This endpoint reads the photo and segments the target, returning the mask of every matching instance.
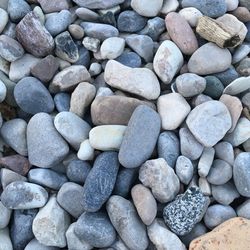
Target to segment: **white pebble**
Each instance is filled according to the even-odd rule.
[[[89,161],[87,160],[92,160],[94,157],[94,149],[90,144],[89,139],[85,140],[80,144],[80,147],[78,151],[77,156],[80,160]]]
[[[105,59],[114,59],[121,55],[123,53],[125,45],[125,41],[123,38],[115,37],[111,37],[107,39],[102,43],[102,44],[100,49],[102,58]]]

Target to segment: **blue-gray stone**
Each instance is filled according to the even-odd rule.
[[[199,188],[194,186],[195,187],[188,188],[185,193],[177,196],[174,201],[170,202],[163,210],[163,217],[166,224],[174,233],[181,236],[189,233],[194,227],[197,223],[201,221],[207,209],[210,202],[209,198],[203,195]]]
[[[155,111],[149,107],[145,105],[139,105],[134,111],[130,119],[122,141],[122,143],[119,152],[119,161],[124,167],[129,168],[134,168],[138,167],[142,164],[149,159],[152,154],[154,149],[160,132],[161,126],[161,120],[159,114]]]
[[[137,54],[134,52],[123,52],[120,56],[115,59],[117,61],[121,63],[126,66],[133,68],[137,68],[141,67],[142,61],[141,62],[141,57]]]
[[[27,13],[31,11],[31,7],[30,6],[26,1],[22,0],[9,0],[8,3],[8,13],[10,17],[11,21],[15,22],[16,23],[20,21]]]
[[[45,86],[37,79],[33,77],[26,77],[22,79],[16,84],[14,91],[14,95],[16,102],[21,109],[27,113],[34,114],[41,112],[44,112],[49,113],[53,111],[54,107],[54,102],[51,95]]]
[[[205,77],[206,81],[206,87],[204,91],[203,90],[203,94],[205,94],[209,96],[214,99],[219,99],[223,93],[224,87],[224,86],[220,80],[217,77],[213,76],[207,76]]]
[[[111,194],[115,185],[117,175],[119,167],[118,156],[116,152],[104,152],[99,155],[96,159],[93,167],[86,178],[85,183],[83,189],[83,206],[86,212],[94,212],[98,211],[107,200]]]
[[[157,145],[158,155],[160,158],[164,158],[170,167],[174,168],[175,164],[177,159],[180,154],[180,145],[178,137],[176,136],[174,132],[169,131],[165,131],[160,134]]]
[[[115,240],[116,238],[116,232],[108,217],[106,213],[102,212],[91,213],[85,212],[87,213],[83,213],[77,221],[75,227],[75,232],[78,237],[78,238],[83,240],[92,246],[98,248],[102,248],[110,246]]]
[[[221,81],[224,86],[225,87],[230,84],[230,83],[240,77],[239,76],[239,75],[233,66],[230,66],[228,70],[218,73],[214,74],[212,74],[216,77]]]
[[[248,31],[247,32],[245,39],[246,42],[250,42],[250,20],[249,22],[245,23],[245,25]]]
[[[90,9],[108,9],[120,4],[124,2],[124,0],[73,0],[76,4],[82,7],[84,7]]]
[[[68,93],[60,92],[62,93],[58,93],[54,96],[54,100],[56,108],[58,112],[67,111],[69,111],[70,107],[70,95]]]
[[[141,30],[144,28],[147,22],[147,18],[143,17],[136,12],[131,10],[128,10],[121,12],[118,17],[117,24],[118,30],[121,32],[131,32],[131,33],[140,31]]]
[[[87,49],[83,46],[82,45],[81,41],[77,41],[76,44],[78,48],[79,54],[79,59],[73,64],[76,65],[82,65],[86,67],[87,68],[89,68],[90,64],[90,53],[88,49]]]

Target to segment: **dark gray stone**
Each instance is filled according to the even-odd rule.
[[[68,93],[60,92],[61,93],[57,93],[54,97],[54,100],[56,108],[58,111],[59,112],[65,111],[69,111],[70,107],[70,95]]]
[[[90,213],[86,212],[87,213],[83,213],[77,221],[75,227],[75,232],[79,239],[81,239],[90,244],[91,246],[99,248],[107,247],[109,246],[115,241],[116,237],[116,232],[107,215],[103,212]]]
[[[129,168],[134,168],[138,167],[147,160],[152,154],[154,149],[160,132],[161,124],[161,120],[159,114],[149,107],[145,105],[139,105],[134,111],[130,119],[124,136],[122,142],[119,152],[119,161],[124,167]]]
[[[205,94],[209,96],[214,99],[219,99],[222,94],[223,94],[224,86],[222,83],[217,77],[213,76],[207,76],[205,77],[206,81],[206,87],[204,91],[203,90],[203,94]]]
[[[120,56],[115,59],[117,61],[121,63],[126,66],[133,68],[137,68],[141,67],[142,61],[141,62],[141,57],[137,54],[134,52],[123,52]]]
[[[119,167],[118,157],[116,152],[104,152],[97,157],[92,168],[87,177],[83,189],[83,206],[86,211],[90,212],[94,212],[98,211],[107,200],[111,194],[113,190],[115,184],[118,171]]]
[[[164,208],[163,215],[164,220],[166,224],[172,231],[178,235],[185,235],[189,233],[194,227],[197,223],[201,221],[207,209],[210,202],[209,198],[203,195],[199,188],[195,187],[192,187],[187,189],[185,193],[177,196],[174,201],[170,203]]]
[[[16,23],[20,21],[27,13],[31,11],[31,7],[30,6],[26,1],[22,0],[9,0],[8,3],[8,13],[10,17],[11,21],[15,22]]]
[[[78,47],[79,55],[79,59],[72,65],[82,65],[86,67],[87,68],[89,68],[90,64],[90,54],[89,50],[87,50],[83,45],[82,47],[82,42],[78,41],[77,40],[76,44]]]
[[[49,113],[53,111],[54,107],[54,102],[49,92],[45,86],[37,79],[33,77],[25,77],[17,83],[15,88],[14,91],[14,96],[17,103],[20,108],[27,113],[31,114],[35,114],[41,112]]]
[[[240,77],[239,76],[239,75],[235,69],[234,66],[230,66],[230,68],[225,71],[218,73],[214,74],[212,74],[216,77],[221,81],[224,86],[225,87],[229,85],[230,83]]]

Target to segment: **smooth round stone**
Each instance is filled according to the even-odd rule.
[[[80,147],[78,151],[77,156],[80,160],[86,161],[91,160],[94,158],[94,149],[91,145],[88,139],[86,140],[84,140],[80,145]]]
[[[217,204],[209,207],[208,208],[204,217],[204,221],[206,226],[210,229],[212,229],[225,221],[237,216],[234,210],[231,206]]]
[[[250,3],[246,0],[239,0],[240,4],[240,5],[246,7],[249,11],[250,9]]]
[[[116,237],[116,232],[107,215],[103,212],[90,213],[86,212],[87,213],[83,213],[77,221],[75,227],[75,232],[78,237],[78,238],[82,239],[92,246],[99,248],[107,247],[109,246],[115,241]]]
[[[238,216],[240,217],[244,217],[245,218],[250,219],[250,201],[248,198],[246,201],[241,204],[241,205],[237,207],[236,211]]]
[[[232,167],[234,163],[234,153],[232,145],[228,142],[223,141],[219,143],[214,146],[216,157],[229,163]]]
[[[3,229],[8,226],[10,220],[11,214],[11,210],[4,206],[2,202],[0,200],[0,220],[1,218],[0,223],[0,230]]]
[[[141,184],[136,184],[131,190],[131,194],[133,201],[134,204],[138,213],[142,221],[145,225],[149,225],[152,223],[156,216],[157,212],[157,204],[154,197],[149,189],[145,187]]]
[[[143,184],[144,186],[149,187],[150,187],[154,196],[159,202],[164,203],[168,202],[174,199],[178,193],[180,189],[180,183],[178,178],[174,171],[167,163],[163,158],[158,158],[158,159],[146,161],[141,167],[139,171],[139,179]]]
[[[91,167],[89,163],[81,160],[72,160],[68,165],[66,171],[67,176],[70,181],[77,183],[82,185],[85,181],[91,169]]]
[[[239,75],[233,66],[231,65],[228,69],[222,72],[214,74],[214,76],[215,76],[222,82],[224,86],[227,86],[228,85],[239,77]]]
[[[70,217],[66,211],[60,207],[56,200],[56,198],[53,194],[45,206],[39,210],[33,222],[32,230],[36,239],[42,244],[49,246],[54,246],[62,248],[66,247],[66,239],[65,234],[70,224]],[[53,235],[53,237],[50,236]]]
[[[28,155],[27,146],[26,133],[27,125],[26,121],[25,121],[21,119],[18,118],[5,122],[1,128],[1,135],[4,141],[19,154],[26,156]]]
[[[214,148],[210,147],[211,148],[205,147],[203,150],[203,151],[198,164],[198,172],[199,176],[205,178],[208,174],[213,162],[214,158],[215,152]],[[219,145],[218,143],[217,145]]]
[[[206,95],[202,94],[199,95],[194,97],[193,98],[191,103],[192,105],[193,106],[195,107],[203,103],[208,101],[212,101],[213,99],[210,97]]]
[[[177,159],[180,154],[180,146],[178,137],[176,136],[174,132],[169,131],[165,131],[160,134],[158,139],[157,146],[158,156],[161,158],[165,159],[169,166],[173,168],[174,168],[175,164]]]
[[[82,142],[88,138],[88,135],[91,128],[89,124],[73,113],[64,111],[57,114],[54,120],[54,125],[57,130],[71,146],[77,150],[79,149],[81,142]]]
[[[40,243],[35,238],[29,242],[24,249],[25,250],[34,250],[32,249],[41,250],[58,250],[60,249],[56,247],[46,246]]]
[[[206,0],[202,1],[190,0],[183,0],[181,4],[182,4],[182,7],[193,7],[197,9],[202,12],[205,16],[208,16],[213,18],[221,16],[226,13],[227,9],[226,1],[224,0]]]
[[[89,72],[91,76],[95,76],[99,75],[102,71],[102,67],[101,64],[97,63],[91,63],[89,70]]]
[[[41,7],[37,6],[33,9],[33,10],[39,18],[42,24],[46,23],[45,22],[45,16]]]
[[[9,233],[9,229],[7,227],[3,229],[0,229],[0,248],[3,250],[13,250],[13,246],[11,241]]]
[[[132,202],[123,198],[123,197],[116,195],[112,195],[109,199],[106,205],[106,208],[111,222],[115,228],[117,232],[128,248],[129,249],[144,250],[148,247],[149,241],[147,235],[145,226],[140,219]],[[123,222],[125,223],[121,223],[121,219]]]
[[[120,4],[124,2],[124,0],[101,0],[103,1],[95,0],[73,0],[76,4],[82,7],[84,7],[90,9],[108,9]]]
[[[152,154],[154,149],[160,132],[161,123],[160,117],[157,112],[145,105],[139,105],[135,110],[132,115],[130,119],[119,150],[119,161],[121,165],[127,168],[134,168],[138,167],[146,161]]]
[[[250,45],[248,44],[241,44],[241,45],[237,47],[237,48],[234,52],[232,60],[233,65],[234,64],[238,63],[244,59],[250,52]]]
[[[206,87],[203,93],[209,96],[214,99],[219,99],[222,94],[223,94],[224,88],[223,84],[222,83],[217,77],[213,76],[205,76],[206,83]]]
[[[71,215],[75,218],[78,218],[84,211],[83,205],[81,203],[83,188],[83,187],[75,183],[71,182],[65,182],[61,187],[57,195],[57,201],[61,207],[65,210]]]
[[[165,15],[171,12],[175,12],[179,6],[179,4],[178,0],[164,0],[163,3],[161,10],[160,9],[161,14],[165,14]]]
[[[108,199],[112,192],[115,184],[118,171],[119,167],[118,157],[116,152],[104,152],[97,157],[94,163],[93,167],[90,171],[85,181],[83,189],[83,194],[82,203],[85,211],[91,212],[95,212],[99,210],[102,206]]]
[[[0,172],[0,175],[2,187],[4,189],[11,183],[17,181],[22,181],[26,182],[27,180],[27,178],[13,171],[6,168],[2,168]]]
[[[220,185],[224,184],[229,181],[232,177],[233,171],[232,167],[226,162],[222,160],[218,159],[215,159],[213,163],[207,177],[208,182],[214,185]]]
[[[20,21],[25,15],[31,11],[31,8],[27,2],[23,0],[9,0],[8,3],[8,13],[10,17],[11,21],[16,22],[16,23]]]
[[[72,24],[68,26],[68,29],[70,33],[73,38],[79,40],[83,38],[84,36],[84,32],[83,28],[79,25],[75,24]]]
[[[153,66],[154,70],[158,76],[165,84],[169,84],[173,80],[174,76],[178,73],[182,66],[184,61],[183,56],[180,50],[176,45],[176,44],[170,41],[164,41],[160,46],[157,51],[154,58],[153,62]]]
[[[56,12],[60,11],[64,9],[68,9],[69,8],[69,4],[67,0],[56,0],[52,1],[48,0],[37,0],[37,1],[41,6],[42,10],[46,13]]]
[[[186,120],[187,125],[191,132],[198,141],[206,147],[210,147],[213,146],[224,137],[226,133],[231,127],[232,123],[230,114],[226,106],[222,102],[216,101],[209,101],[195,107],[189,114]]]
[[[240,77],[235,80],[228,85],[224,90],[224,94],[233,95],[237,95],[249,89],[249,82],[250,76],[246,77]]]
[[[1,34],[7,24],[9,19],[8,14],[4,9],[0,8],[0,17],[1,21],[0,28],[0,34]]]
[[[87,8],[81,7],[76,9],[76,15],[81,19],[87,21],[98,21],[99,17],[99,16],[96,12],[89,9]]]
[[[1,200],[4,206],[5,206],[10,209],[27,209],[38,208],[43,207],[46,203],[48,199],[48,194],[46,190],[40,186],[35,184],[30,183],[21,181],[15,181],[17,182],[13,182],[6,187],[3,192],[1,196]]]
[[[179,93],[184,97],[193,97],[193,96],[201,94],[205,89],[206,87],[206,79],[195,74],[191,73],[184,73],[176,78],[176,87]]]
[[[150,17],[152,17],[157,16],[157,15],[161,9],[163,2],[163,0],[153,0],[149,2],[145,0],[132,0],[131,3],[131,7],[139,14],[143,16]]]
[[[114,59],[121,55],[124,50],[125,45],[125,41],[123,38],[115,37],[110,37],[112,38],[107,38],[102,44],[100,48],[101,55],[103,59]]]
[[[189,113],[191,109],[191,108],[187,102],[180,94],[176,93],[169,93],[171,94],[166,94],[159,97],[157,103],[157,109],[162,121],[162,128],[165,130],[173,130],[178,128],[184,120]]]
[[[138,14],[137,12],[129,10],[127,10],[120,13],[117,20],[117,26],[120,32],[131,32],[131,33],[140,31],[141,30],[144,28],[147,22],[147,19]]]
[[[227,13],[229,11],[233,11],[234,10],[238,7],[239,3],[239,0],[226,0],[227,9]]]
[[[175,12],[172,12],[167,15],[165,19],[166,25],[167,30],[171,39],[179,48],[182,52],[183,53],[187,55],[192,55],[198,48],[198,42],[196,37],[192,29],[184,17],[183,17],[179,14]]]
[[[235,160],[233,168],[233,176],[235,185],[238,191],[241,195],[246,197],[250,197],[250,179],[249,174],[250,176],[249,167],[250,153],[248,152],[239,153]]]
[[[188,64],[188,68],[189,72],[194,73],[199,75],[203,75],[212,74],[224,71],[229,68],[231,64],[232,58],[231,54],[228,49],[223,49],[219,47],[213,43],[210,42],[203,45],[194,52],[189,60]]]
[[[184,17],[187,22],[188,22],[191,27],[196,27],[198,22],[198,19],[204,15],[197,9],[193,7],[186,7],[188,8],[184,8],[179,11],[179,14],[183,17]]]
[[[249,70],[250,66],[250,59],[248,58],[246,58],[242,60],[236,69],[238,73],[242,76],[249,76],[250,74]]]
[[[33,77],[25,77],[16,84],[14,91],[14,96],[17,103],[20,108],[27,113],[31,114],[35,114],[40,112],[44,112],[49,113],[53,111],[54,107],[54,103],[52,98],[49,92],[45,86],[37,79]]]
[[[211,186],[209,182],[208,182],[206,178],[200,177],[198,181],[198,185],[201,191],[204,195],[211,196],[212,192],[211,190]]]
[[[192,178],[193,177],[194,169],[192,162],[186,157],[184,156],[179,156],[177,159],[175,169],[176,173],[179,178],[181,182],[187,185],[188,185]]]
[[[60,92],[61,93],[57,93],[54,97],[55,106],[58,112],[69,111],[70,107],[70,102],[71,98],[69,94],[68,93]]]

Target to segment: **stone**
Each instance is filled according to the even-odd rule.
[[[165,15],[171,12],[175,12],[179,6],[179,4],[178,0],[163,0],[163,4],[161,10],[160,9],[161,14],[165,14]]]
[[[235,10],[238,6],[239,4],[239,0],[226,0],[227,7],[227,11],[231,11]]]
[[[54,97],[54,100],[55,106],[58,112],[67,111],[71,110],[70,109],[70,105],[71,97],[68,93],[62,92],[57,93]]]
[[[91,76],[95,76],[99,75],[102,71],[102,67],[101,64],[97,63],[93,63],[90,65],[89,72]]]
[[[224,90],[224,94],[233,95],[237,95],[249,89],[250,87],[249,81],[250,77],[250,76],[246,77],[240,77],[237,79],[231,82]]]
[[[224,86],[220,80],[216,77],[211,75],[212,76],[207,76],[205,77],[206,83],[206,87],[203,93],[209,96],[214,99],[219,99],[223,93],[224,89]]]
[[[79,54],[79,58],[77,62],[73,64],[78,65],[82,65],[88,68],[90,64],[90,52],[83,46],[81,46],[81,44],[78,40],[76,43],[78,47]]]
[[[1,128],[0,132],[3,139],[7,144],[19,154],[25,156],[29,155],[28,154],[27,145],[26,135],[27,123],[23,119],[18,118],[5,122]]]
[[[89,244],[94,247],[101,248],[107,247],[111,245],[115,240],[116,236],[116,232],[108,217],[104,212],[100,212],[92,213],[84,212],[77,221],[75,227],[75,232],[78,238],[83,240]]]
[[[198,23],[199,18],[203,16],[203,14],[197,9],[193,7],[186,7],[188,8],[184,8],[179,11],[179,13],[184,19],[185,17],[185,19],[191,27],[196,27]]]
[[[54,42],[53,38],[43,25],[41,23],[38,17],[35,13],[31,11],[27,14],[25,16],[18,24],[16,27],[16,35],[18,40],[28,52],[32,54],[37,57],[43,57],[47,55],[52,53],[52,51],[54,48]],[[32,36],[29,35],[32,34]]]
[[[174,171],[167,163],[163,158],[158,158],[158,159],[146,161],[141,167],[139,171],[139,179],[143,184],[144,186],[149,187],[150,187],[154,196],[159,202],[164,203],[168,202],[174,199],[178,193],[180,189],[180,183],[178,178]]]
[[[205,178],[208,174],[212,165],[214,158],[215,152],[214,148],[210,147],[204,147],[204,148],[198,163],[198,172],[199,176]],[[215,147],[218,145],[219,145],[218,143]],[[223,143],[222,141],[221,143]]]
[[[249,58],[246,58],[242,60],[236,69],[238,73],[242,76],[246,76],[246,77],[250,75],[249,68],[250,61]]]
[[[132,68],[137,68],[141,67],[141,62],[142,64],[140,56],[134,52],[123,52],[120,56],[115,59],[115,60],[124,65]]]
[[[76,9],[76,15],[81,19],[87,21],[98,21],[100,17],[96,12],[89,9],[87,8],[81,7]]]
[[[124,50],[125,45],[125,41],[123,38],[115,37],[109,37],[111,38],[107,38],[102,44],[100,48],[101,57],[104,59],[114,59],[120,56]]]
[[[191,55],[198,49],[198,42],[196,37],[192,29],[184,17],[183,18],[180,14],[173,12],[172,12],[167,15],[165,19],[166,25],[167,30],[171,39],[179,48],[184,54]]]
[[[134,204],[138,213],[142,221],[145,225],[149,225],[152,223],[156,216],[157,212],[157,204],[154,197],[149,189],[145,187],[141,184],[136,184],[131,190],[131,194],[133,201]]]
[[[215,150],[216,157],[227,162],[228,163],[232,166],[234,163],[234,153],[232,145],[228,142],[223,141],[217,144],[216,144],[214,148]]]
[[[122,141],[119,152],[119,161],[121,165],[127,168],[135,168],[139,166],[147,160],[152,154],[156,144],[160,131],[160,116],[152,109],[145,105],[139,105],[135,110],[132,115],[130,119]]]
[[[53,121],[51,116],[45,113],[38,113],[31,118],[28,124],[27,129],[27,141],[29,161],[33,165],[44,168],[49,168],[63,160],[69,152],[69,147],[57,131],[53,124]],[[52,155],[51,152],[55,152]]]
[[[0,30],[0,35],[4,29],[5,28],[7,24],[9,19],[8,14],[3,8],[0,8],[0,15],[1,19]]]
[[[244,106],[246,106],[249,110],[250,106],[250,93],[246,93],[245,96],[244,94],[241,100]]]
[[[244,0],[239,0],[240,4],[240,5],[246,7],[249,11],[250,9],[250,5],[248,1]]]
[[[0,80],[0,102],[3,102],[5,100],[7,93],[7,89],[4,83]]]
[[[57,195],[57,201],[60,206],[71,215],[75,218],[78,218],[84,211],[83,205],[81,203],[83,188],[83,187],[78,184],[71,182],[65,182],[61,187]]]
[[[10,37],[5,35],[1,35],[0,38],[0,56],[6,60],[10,62],[16,61],[16,60],[21,58],[24,54],[24,50],[19,42]]]
[[[83,28],[79,25],[75,24],[72,24],[68,26],[68,29],[72,37],[77,40],[81,40],[84,36],[84,32]]]
[[[242,204],[237,207],[236,212],[239,217],[242,217],[248,219],[250,218],[249,210],[250,204],[250,200],[248,199],[246,200],[242,203]]]
[[[141,221],[133,205],[130,201],[125,199],[121,196],[113,195],[109,199],[106,205],[106,208],[111,222],[115,228],[117,232],[128,248],[132,250],[144,250],[148,247],[149,242],[146,231],[145,225]],[[125,223],[121,223],[122,220]]]
[[[8,3],[8,13],[10,17],[11,21],[18,23],[23,17],[31,11],[31,8],[27,2],[23,0],[9,0]]]
[[[188,62],[188,69],[190,73],[194,73],[200,75],[205,75],[212,74],[224,71],[228,69],[231,64],[232,57],[231,54],[228,49],[224,49],[220,48],[216,45],[210,42],[203,45],[194,52]]]
[[[154,245],[157,249],[171,249],[186,250],[186,247],[178,237],[177,235],[168,230],[163,221],[159,219],[155,219],[152,224],[147,227],[147,230],[149,238]]]
[[[211,186],[209,182],[208,182],[206,178],[200,177],[198,181],[198,185],[202,193],[207,196],[211,196],[212,194]]]
[[[94,157],[94,149],[91,145],[88,139],[86,140],[84,140],[80,145],[80,147],[77,154],[78,159],[85,161],[92,160]]]
[[[3,189],[4,189],[11,183],[17,181],[22,181],[27,182],[27,178],[13,171],[6,168],[1,168],[0,172],[1,184]]]
[[[96,159],[93,167],[90,171],[85,181],[83,189],[83,195],[82,202],[84,210],[88,212],[95,212],[99,210],[102,206],[108,199],[112,192],[115,184],[118,171],[119,167],[118,157],[116,152],[105,152],[99,155]]]
[[[41,23],[44,24],[45,22],[45,16],[43,11],[41,7],[40,6],[36,6],[33,10],[35,13],[39,18]]]
[[[192,162],[187,157],[183,156],[179,156],[177,159],[175,168],[176,174],[180,180],[183,184],[188,185],[192,178],[193,177],[194,169]]]
[[[213,205],[209,206],[204,217],[204,222],[206,226],[210,229],[212,229],[224,222],[232,218],[237,216],[234,210],[231,206],[218,204]]]
[[[128,248],[119,236],[115,239],[117,240],[109,247],[111,247],[115,249],[128,250]]]
[[[9,75],[10,67],[10,62],[9,62],[2,57],[0,55],[0,70],[7,75]]]
[[[34,219],[33,223],[32,228],[34,235],[39,242],[47,246],[56,246],[62,248],[66,246],[66,239],[65,234],[70,224],[70,218],[68,214],[60,207],[56,200],[56,196],[51,196],[49,200],[45,206],[41,208]]]
[[[1,217],[0,226],[0,230],[3,229],[8,226],[10,220],[11,214],[11,210],[4,206],[2,202],[0,200],[0,219]]]
[[[180,94],[176,93],[169,93],[171,94],[166,94],[159,97],[157,103],[157,109],[162,121],[162,128],[165,130],[173,130],[178,128],[185,119],[187,115],[188,115],[191,109],[191,108],[187,102]]]
[[[91,0],[73,0],[76,4],[82,7],[84,7],[90,9],[108,9],[120,4],[124,2],[124,0]]]
[[[157,14],[160,12],[163,2],[163,0],[154,0],[149,3],[145,0],[132,0],[131,2],[131,6],[133,10],[134,10],[139,14],[143,16],[149,17],[153,17],[158,15]]]
[[[154,57],[153,64],[154,71],[155,71],[158,76],[163,82],[163,83],[168,84],[173,80],[174,76],[178,73],[182,66],[184,61],[183,56],[179,48],[173,42],[169,41],[166,41],[162,42],[156,53]]]
[[[246,43],[244,45],[244,43],[240,45],[235,49],[232,59],[232,63],[234,64],[238,63],[244,59],[249,54],[250,50],[250,45]]]
[[[173,232],[178,235],[184,235],[189,233],[194,227],[197,223],[201,221],[207,209],[210,202],[209,198],[203,195],[198,187],[191,187],[186,190],[184,194],[181,194],[176,197],[174,201],[170,202],[163,210],[163,217],[166,224],[171,230]]]
[[[100,40],[95,38],[89,37],[84,37],[83,41],[82,42],[83,46],[88,50],[94,52],[98,52],[100,48]]]
[[[48,194],[46,190],[40,186],[35,184],[21,181],[17,181],[11,183],[6,187],[2,193],[1,198],[1,200],[4,206],[10,209],[29,209],[43,207],[46,203],[48,199]]]
[[[73,113],[64,111],[59,113],[55,116],[54,123],[54,125],[57,130],[62,136],[71,146],[77,150],[79,149],[81,142],[88,138],[88,135],[91,128],[89,124]]]
[[[195,107],[189,114],[186,120],[187,125],[191,132],[198,141],[206,147],[210,147],[213,146],[225,136],[226,132],[230,129],[232,124],[231,120],[231,116],[228,110],[225,105],[221,102],[217,101],[209,101]]]
[[[230,83],[239,77],[239,75],[233,66],[231,65],[228,69],[224,71],[219,73],[215,73],[214,76],[216,76],[223,84],[225,86],[229,85]]]
[[[56,0],[51,2],[50,0],[37,0],[39,4],[40,4],[43,11],[43,12],[47,13],[56,12],[63,10],[69,9],[69,4],[67,0]]]
[[[138,95],[147,99],[152,100],[157,99],[160,94],[160,85],[158,80],[155,74],[150,70],[146,68],[132,68],[125,66],[114,60],[109,60],[105,67],[104,78],[108,85],[115,88],[126,91],[130,93]],[[141,79],[145,79],[142,83]],[[116,73],[119,72],[119,75]]]
[[[98,150],[104,151],[115,150],[119,150],[121,144],[124,136],[125,131],[127,127],[128,126],[118,125],[103,125],[101,126],[97,126],[90,130],[89,135],[89,139],[90,145],[94,148]]]
[[[13,250],[13,246],[9,235],[9,230],[7,227],[3,229],[0,229],[0,248],[3,250]]]
[[[16,102],[21,109],[27,113],[32,114],[36,114],[40,112],[51,113],[54,109],[54,102],[49,92],[42,82],[41,82],[37,79],[33,77],[25,77],[16,84],[14,91],[14,95]]]
[[[57,250],[60,248],[50,246],[46,246],[40,243],[35,238],[29,242],[24,249],[25,250],[30,250],[34,249],[39,250]]]

